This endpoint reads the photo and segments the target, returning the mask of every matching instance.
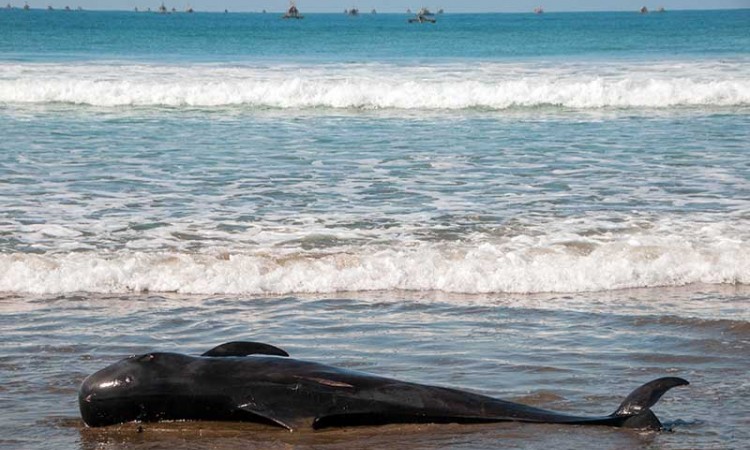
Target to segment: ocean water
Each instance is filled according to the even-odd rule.
[[[598,13],[440,15],[436,24],[408,24],[406,15],[311,14],[301,21],[283,21],[278,14],[157,14],[126,12],[21,11],[0,9],[0,378],[0,443],[3,448],[331,448],[412,446],[422,448],[578,448],[740,448],[749,441],[750,282],[750,11],[671,11],[662,14]],[[653,409],[674,432],[655,433],[518,424],[393,426],[296,434],[244,424],[170,424],[87,430],[78,417],[76,391],[83,377],[126,355],[156,350],[200,353],[219,343],[238,339],[264,341],[287,349],[293,356],[415,381],[457,387],[554,409],[587,414],[610,413],[633,387],[660,376],[683,376],[693,384],[670,393]]]

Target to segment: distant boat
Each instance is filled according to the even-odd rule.
[[[51,5],[47,7],[47,10],[51,11],[55,10],[54,9]]]
[[[357,8],[353,8],[349,10],[345,10],[345,14],[349,15],[350,16],[357,16],[359,15],[359,11]]]
[[[436,23],[436,19],[433,14],[426,8],[421,8],[415,17],[409,19],[408,22],[411,23]]]
[[[371,12],[372,15],[377,14],[377,13],[376,9],[372,9]]]
[[[290,6],[286,13],[281,17],[284,19],[302,19],[305,17],[304,16],[300,14],[298,9],[295,4],[294,0],[290,0]]]
[[[439,15],[444,14],[444,10],[443,8],[439,8],[437,11],[438,16]]]
[[[663,13],[665,12],[665,8],[662,6],[661,6],[655,11],[658,13]]]
[[[537,6],[539,7],[534,8],[533,12],[536,14],[543,14],[544,12],[544,10],[542,6]]]
[[[167,14],[168,12],[167,7],[166,7],[163,2],[158,9],[158,12],[161,14]]]
[[[642,6],[644,7],[640,8],[640,13],[643,14],[647,14],[649,12],[647,7],[646,6]]]
[[[30,10],[30,5],[29,7],[28,3],[25,3],[24,7],[22,8],[25,10]]]
[[[193,13],[194,11],[194,9],[188,4],[187,8],[186,9],[186,13]]]
[[[13,7],[9,2],[6,6],[6,9],[13,9]]]

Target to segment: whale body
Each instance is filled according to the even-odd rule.
[[[87,377],[79,389],[79,405],[82,418],[88,426],[97,427],[136,421],[146,422],[185,420],[238,421],[260,422],[293,430],[348,426],[399,423],[483,423],[507,421],[580,425],[597,425],[655,430],[662,429],[662,424],[650,408],[671,388],[690,384],[685,379],[674,377],[659,378],[637,388],[609,415],[587,417],[565,414],[455,389],[408,382],[291,358],[285,351],[271,345],[252,342],[231,342],[217,347],[198,357],[175,353],[150,353],[128,357]]]

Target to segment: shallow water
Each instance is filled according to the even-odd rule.
[[[748,439],[750,388],[746,376],[750,361],[750,320],[746,306],[750,293],[746,288],[700,286],[692,288],[625,290],[600,294],[463,296],[432,292],[413,294],[385,292],[339,296],[284,297],[196,297],[149,295],[61,295],[49,296],[5,295],[0,301],[2,342],[0,360],[3,377],[0,433],[5,448],[214,448],[250,447],[339,448],[356,443],[371,448],[392,447],[394,440],[420,448],[486,448],[500,441],[510,448],[579,447],[613,448],[740,448]],[[417,382],[456,387],[560,411],[592,415],[610,413],[629,392],[642,383],[661,376],[682,376],[692,384],[669,392],[653,410],[673,432],[647,433],[626,430],[517,424],[392,426],[296,433],[255,425],[221,424],[144,424],[142,434],[135,425],[93,430],[85,428],[77,412],[77,387],[85,376],[125,356],[156,350],[199,354],[219,343],[238,339],[262,341],[282,347],[295,357]]]
[[[0,132],[8,138],[0,160],[2,205],[0,212],[0,291],[44,293],[69,292],[142,292],[286,294],[354,290],[439,290],[459,293],[504,292],[571,292],[698,283],[746,283],[750,282],[749,237],[750,168],[746,157],[750,126],[746,107],[736,111],[602,112],[568,111],[501,113],[476,112],[419,114],[387,113],[119,110],[89,108],[16,107],[0,111]]]

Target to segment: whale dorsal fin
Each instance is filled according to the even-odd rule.
[[[255,342],[248,342],[236,341],[222,344],[202,354],[201,356],[208,357],[241,357],[256,354],[279,356],[287,357],[290,355],[285,351],[272,345]]]

